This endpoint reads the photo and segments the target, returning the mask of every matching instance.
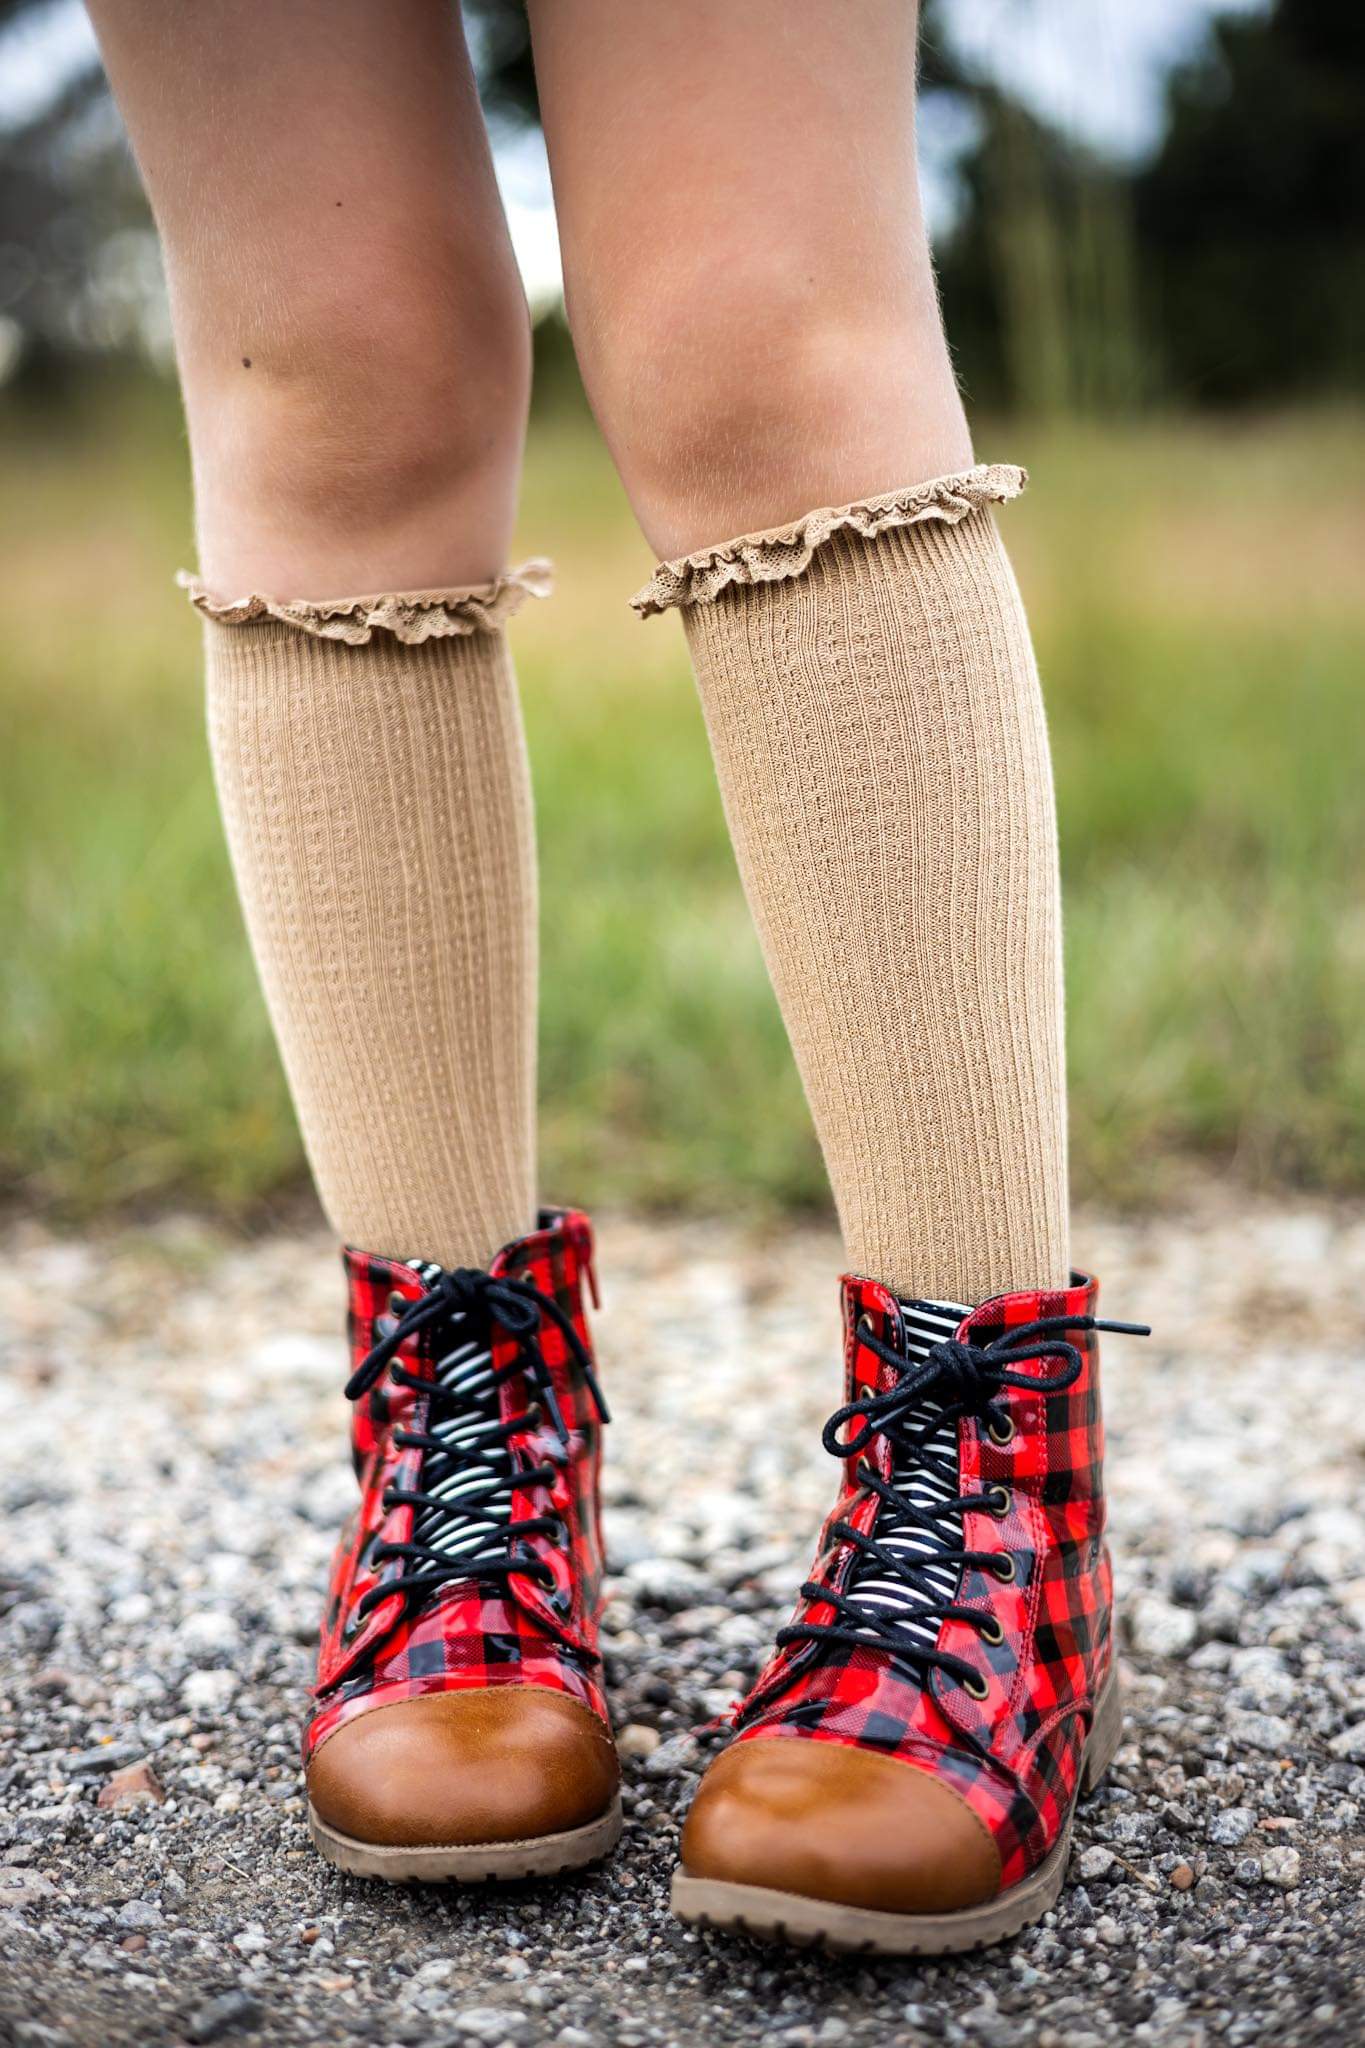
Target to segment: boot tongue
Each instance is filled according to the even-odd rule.
[[[429,1340],[435,1386],[428,1429],[444,1448],[424,1453],[421,1490],[440,1499],[442,1505],[417,1510],[413,1540],[452,1558],[472,1557],[487,1545],[490,1521],[509,1522],[512,1502],[506,1483],[511,1470],[511,1454],[500,1434],[500,1402],[486,1330],[470,1332],[467,1317],[457,1312],[433,1328]],[[445,1269],[437,1263],[414,1258],[404,1262],[428,1291],[439,1281]],[[462,1506],[477,1504],[478,1514],[471,1517]]]
[[[917,1442],[920,1449],[912,1456],[893,1438],[892,1484],[922,1509],[932,1509],[959,1495],[957,1421],[944,1418],[932,1400],[909,1412],[901,1432]],[[955,1591],[960,1568],[955,1561],[933,1562],[943,1544],[962,1545],[963,1533],[961,1515],[942,1516],[927,1530],[884,1505],[875,1526],[875,1536],[888,1552],[904,1558],[920,1572],[939,1598],[949,1600]],[[894,1615],[900,1628],[931,1646],[936,1640],[942,1623],[936,1615],[920,1619],[925,1597],[916,1587],[887,1575],[874,1559],[866,1559],[850,1585],[861,1604]],[[912,1362],[922,1362],[933,1344],[953,1337],[970,1310],[962,1305],[929,1300],[907,1300],[900,1303],[907,1354]]]

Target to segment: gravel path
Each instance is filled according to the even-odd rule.
[[[722,1229],[611,1223],[603,1230],[601,1347],[613,1405],[610,1530],[615,1570],[605,1632],[616,1720],[629,1760],[625,1843],[611,1865],[572,1882],[479,1895],[370,1888],[317,1862],[305,1840],[295,1738],[327,1559],[348,1496],[336,1260],[320,1236],[233,1246],[186,1222],[90,1243],[11,1227],[0,1268],[0,1495],[7,1510],[0,1593],[0,2040],[28,2048],[134,2043],[622,2044],[966,2044],[966,2048],[1081,2048],[1108,2043],[1358,2043],[1365,2033],[1365,1226],[1359,1214],[1209,1205],[1178,1220],[1132,1224],[1087,1217],[1077,1236],[1104,1276],[1108,1312],[1153,1321],[1156,1338],[1107,1344],[1110,1468],[1130,1710],[1126,1742],[1104,1791],[1081,1811],[1071,1885],[1055,1915],[1001,1951],[945,1966],[820,1960],[696,1935],[670,1920],[664,1902],[679,1820],[706,1745],[694,1732],[744,1685],[799,1579],[834,1477],[817,1432],[836,1395],[835,1247],[818,1232],[738,1242]]]

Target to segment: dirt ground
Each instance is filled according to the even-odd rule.
[[[1108,1340],[1106,1398],[1129,1722],[1115,1770],[1078,1820],[1071,1884],[1046,1922],[1000,1950],[945,1965],[822,1959],[686,1931],[666,1911],[678,1828],[710,1738],[697,1732],[746,1682],[798,1584],[834,1478],[818,1430],[836,1397],[836,1245],[819,1231],[754,1237],[716,1226],[607,1221],[601,1233],[603,1371],[618,1418],[609,1438],[612,1578],[605,1639],[615,1719],[627,1753],[626,1834],[614,1861],[571,1882],[478,1893],[391,1890],[344,1878],[315,1859],[305,1836],[296,1743],[328,1553],[348,1499],[338,1266],[320,1235],[232,1243],[187,1220],[80,1242],[13,1225],[0,1264],[0,1496],[6,1510],[0,1605],[0,2040],[24,2048],[195,2042],[461,2044],[614,2048],[746,2044],[1090,2048],[1090,2044],[1355,2043],[1365,2035],[1365,1222],[1358,1210],[1249,1205],[1209,1197],[1159,1222],[1082,1217],[1076,1242],[1103,1277],[1109,1313],[1155,1324],[1152,1340]],[[117,1772],[146,1764],[141,1793],[111,1803]]]

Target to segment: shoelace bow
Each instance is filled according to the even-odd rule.
[[[539,1341],[544,1319],[557,1326],[578,1366],[601,1422],[611,1418],[587,1350],[558,1301],[531,1282],[472,1269],[456,1269],[441,1273],[368,1352],[344,1388],[352,1402],[370,1392],[387,1369],[393,1382],[427,1398],[426,1428],[395,1430],[394,1443],[423,1451],[423,1467],[434,1454],[453,1468],[460,1452],[436,1431],[470,1405],[469,1393],[453,1394],[436,1380],[410,1372],[396,1356],[408,1339],[439,1324],[463,1321],[486,1336],[495,1321],[516,1344],[516,1358],[486,1376],[480,1450],[498,1446],[505,1454],[512,1438],[547,1416],[565,1452],[571,1437]],[[510,1521],[511,1495],[516,1491],[553,1483],[557,1467],[551,1463],[516,1468],[508,1453],[502,1469],[489,1471],[484,1483],[460,1492],[457,1498],[417,1488],[388,1488],[382,1505],[440,1512],[445,1544],[412,1541],[376,1545],[371,1563],[402,1560],[401,1575],[371,1587],[356,1605],[357,1622],[386,1599],[400,1595],[409,1614],[441,1587],[456,1580],[507,1581],[514,1576],[530,1577],[552,1591],[555,1576],[524,1542],[537,1533],[562,1543],[567,1533],[558,1515],[546,1514]],[[521,1373],[535,1393],[525,1411],[502,1420],[497,1399],[503,1383]],[[453,1555],[448,1545],[451,1525],[465,1526],[476,1544]]]
[[[1150,1335],[1150,1327],[1082,1316],[1042,1318],[1009,1330],[985,1346],[958,1339],[938,1341],[919,1362],[877,1337],[865,1319],[858,1327],[857,1342],[895,1370],[897,1378],[885,1391],[844,1405],[830,1417],[822,1433],[823,1449],[839,1458],[860,1457],[877,1436],[885,1436],[906,1464],[934,1474],[955,1489],[960,1483],[956,1458],[950,1467],[928,1447],[927,1439],[945,1424],[969,1414],[1000,1425],[1007,1419],[997,1402],[1007,1389],[1047,1393],[1063,1391],[1079,1378],[1083,1362],[1079,1349],[1062,1335],[1065,1330]],[[989,1640],[994,1620],[985,1610],[948,1599],[925,1577],[925,1566],[948,1564],[1000,1571],[1000,1554],[969,1549],[946,1524],[971,1511],[999,1512],[1003,1486],[922,1506],[864,1462],[855,1467],[857,1482],[897,1516],[901,1527],[912,1525],[924,1531],[933,1547],[917,1559],[889,1549],[872,1533],[863,1533],[841,1519],[830,1532],[915,1595],[914,1622],[965,1620]],[[802,1587],[803,1598],[831,1605],[838,1619],[826,1625],[797,1621],[777,1633],[778,1647],[813,1641],[884,1650],[915,1667],[923,1681],[938,1667],[963,1684],[978,1682],[971,1664],[908,1632],[895,1615],[858,1599],[856,1582],[850,1591],[808,1580]],[[1016,1367],[1056,1356],[1064,1361],[1052,1374],[1022,1373]],[[914,1410],[928,1406],[931,1412],[917,1430],[905,1427]]]

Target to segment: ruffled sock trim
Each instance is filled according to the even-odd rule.
[[[1016,466],[991,464],[840,507],[815,509],[787,525],[733,540],[660,565],[652,579],[630,601],[641,618],[676,607],[714,602],[727,587],[783,581],[804,574],[816,552],[841,531],[869,539],[889,530],[932,521],[954,524],[988,505],[1016,498],[1026,486],[1027,472]]]
[[[368,643],[377,631],[386,631],[405,644],[497,631],[529,597],[547,597],[553,580],[550,562],[537,559],[510,570],[486,585],[315,601],[270,599],[259,595],[227,600],[214,595],[196,578],[183,570],[176,579],[199,611],[223,626],[236,626],[270,618],[314,637],[358,645]]]

